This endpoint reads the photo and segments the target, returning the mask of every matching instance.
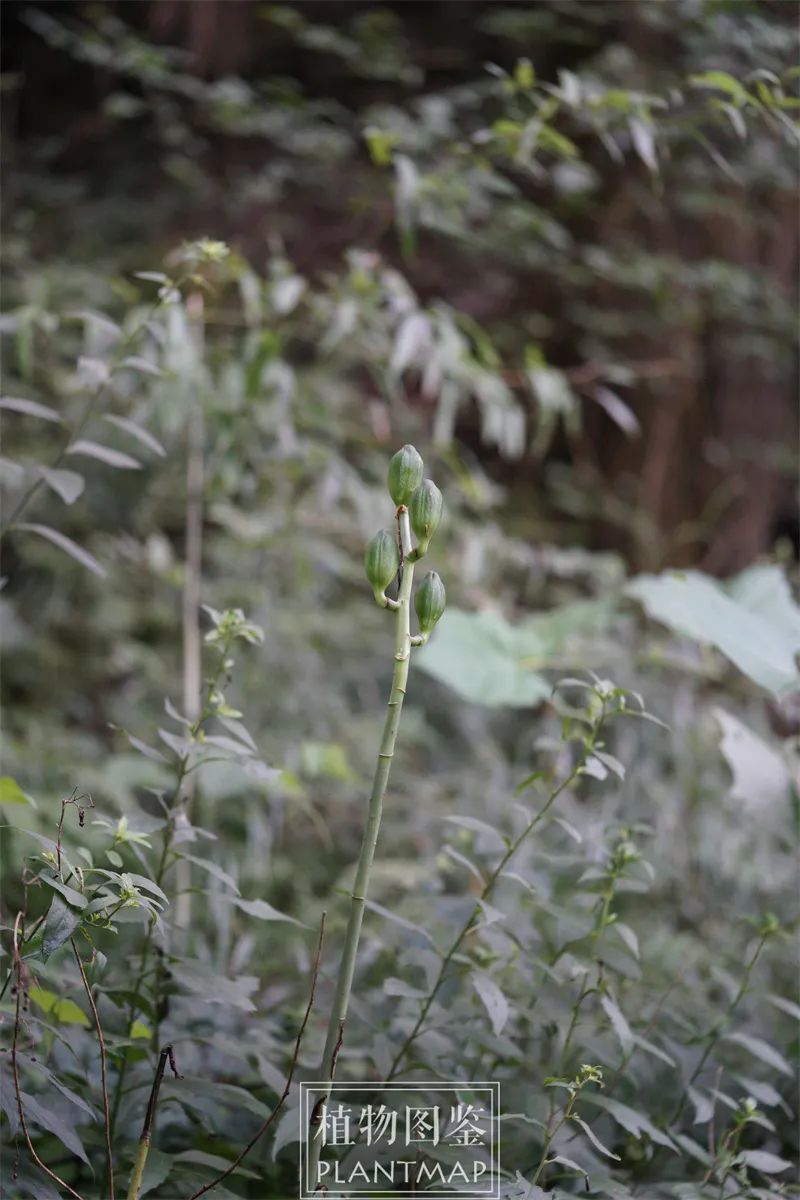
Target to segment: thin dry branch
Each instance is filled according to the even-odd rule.
[[[111,1117],[107,1077],[107,1061],[105,1040],[98,1012],[85,971],[84,965],[79,953],[75,940],[71,937],[70,942],[79,970],[88,1002],[91,1010],[99,1043],[101,1066],[101,1077],[106,1147],[108,1188],[110,1200],[115,1200],[114,1175],[111,1133]]]
[[[291,1061],[283,1090],[272,1110],[255,1134],[232,1163],[216,1177],[193,1194],[188,1200],[196,1200],[225,1180],[241,1163],[270,1127],[281,1109],[290,1091],[305,1030],[313,1007],[322,954],[326,916],[325,911],[321,915],[318,943],[312,970],[310,994],[302,1022],[297,1036]]]
[[[32,1142],[26,1120],[22,1100],[17,1059],[17,1050],[21,1020],[21,1000],[24,989],[24,968],[19,951],[19,927],[24,914],[21,910],[16,916],[13,933],[13,957],[16,976],[16,1000],[11,1057],[14,1087],[20,1124],[31,1156],[38,1167],[76,1200],[85,1200],[82,1196],[43,1162],[38,1155]]]

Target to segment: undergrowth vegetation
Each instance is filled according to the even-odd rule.
[[[585,204],[605,194],[594,155],[635,159],[640,211],[681,178],[701,210],[719,181],[768,160],[785,180],[796,102],[781,40],[754,16],[750,49],[731,37],[731,63],[702,69],[706,33],[688,21],[679,80],[614,78],[612,55],[543,83],[522,54],[467,85],[346,118],[318,103],[273,105],[241,80],[206,82],[107,13],[91,32],[35,8],[30,23],[58,51],[122,74],[114,120],[141,118],[180,182],[195,162],[187,127],[273,139],[277,157],[250,189],[299,188],[361,140],[401,253],[379,253],[367,229],[327,271],[303,272],[277,237],[260,257],[210,235],[185,240],[155,265],[152,245],[80,261],[35,246],[53,177],[19,171],[30,217],[11,220],[6,271],[3,496],[4,745],[3,749],[2,1188],[5,1197],[158,1200],[296,1196],[303,1081],[499,1081],[502,1198],[581,1195],[709,1200],[797,1195],[797,797],[797,572],[784,545],[721,582],[698,569],[670,570],[671,554],[712,539],[716,509],[668,532],[626,492],[606,488],[583,453],[587,407],[598,405],[626,437],[642,433],[624,393],[646,378],[646,359],[623,351],[618,318],[654,348],[653,313],[632,314],[641,291],[673,313],[676,294],[759,311],[751,349],[785,372],[791,303],[763,277],[703,261],[684,277],[674,257],[599,247],[584,230]],[[490,334],[447,287],[445,266],[414,284],[415,263],[428,245],[497,269],[487,288],[519,264],[550,279],[577,330],[582,366],[572,371],[549,360],[552,313],[506,314]],[[298,6],[270,9],[267,18],[303,46],[353,63],[367,46],[372,71],[417,86],[395,27],[359,25],[347,37],[305,21]],[[495,467],[526,455],[542,477],[541,506],[517,511]],[[628,535],[627,556],[582,545],[592,508]],[[496,7],[494,35],[524,45],[526,6]],[[147,102],[134,114],[121,101],[135,82]],[[741,57],[772,53],[769,71]],[[615,313],[597,297],[625,293]]]

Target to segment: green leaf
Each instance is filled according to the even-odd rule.
[[[726,1039],[741,1046],[754,1056],[774,1069],[783,1074],[791,1076],[793,1071],[784,1057],[768,1043],[762,1039],[751,1035],[739,1032],[735,1032],[725,1035]]]
[[[150,431],[128,418],[111,414],[104,414],[104,419],[136,439],[154,453],[161,457],[166,457],[166,451],[161,443]]]
[[[70,886],[65,884],[57,877],[48,875],[41,875],[41,882],[57,891],[75,908],[82,909],[86,907],[88,902],[85,896],[80,892]]]
[[[487,838],[495,848],[505,851],[508,844],[502,835],[491,825],[477,818],[457,814],[449,815],[444,819],[451,823]]]
[[[70,538],[48,526],[35,523],[20,522],[15,525],[15,530],[23,530],[34,533],[48,540],[65,552],[94,574],[102,578],[106,577],[106,571],[91,554]]]
[[[633,1034],[624,1015],[614,1000],[608,994],[601,997],[601,1004],[619,1040],[622,1050],[626,1053],[631,1049],[633,1042]]]
[[[46,962],[55,950],[70,938],[80,923],[80,913],[68,905],[60,895],[55,895],[44,924],[42,942],[40,951],[42,960]]]
[[[68,447],[66,453],[69,455],[90,457],[114,468],[136,470],[141,469],[141,464],[131,456],[102,444],[86,439],[79,439]]]
[[[608,1112],[621,1126],[639,1140],[644,1132],[656,1143],[672,1150],[676,1149],[670,1140],[662,1131],[655,1127],[646,1115],[610,1098],[588,1092],[582,1097],[585,1101],[594,1104]]]
[[[759,1150],[747,1150],[737,1156],[736,1163],[747,1166],[765,1174],[776,1174],[784,1172],[792,1167],[792,1163],[771,1153]]]
[[[238,885],[234,879],[214,862],[194,856],[184,854],[182,857],[213,876],[228,887],[238,895],[239,891]]]
[[[262,1121],[268,1114],[270,1109],[247,1089],[235,1085],[216,1082],[205,1076],[194,1077],[186,1076],[178,1080],[170,1078],[163,1081],[161,1097],[179,1101],[186,1107],[212,1117],[218,1117],[220,1105],[229,1105],[237,1111],[243,1110],[252,1113]]]
[[[139,1195],[141,1197],[159,1187],[168,1177],[174,1162],[174,1156],[165,1153],[151,1146],[148,1155]]]
[[[713,70],[690,76],[690,83],[696,87],[721,90],[727,93],[736,101],[740,103],[746,103],[749,97],[748,93],[741,83],[728,73],[720,70]]]
[[[62,423],[62,418],[54,409],[26,398],[12,397],[1,397],[0,402],[0,409],[17,412],[22,414],[57,423]]]
[[[621,1161],[619,1156],[612,1152],[604,1145],[586,1122],[576,1115],[572,1115],[571,1119],[582,1128],[593,1145],[604,1155],[617,1161]]]
[[[260,920],[282,922],[289,922],[303,928],[307,928],[301,922],[292,917],[280,912],[265,901],[259,899],[247,900],[238,898],[234,900],[236,906],[248,914]]]
[[[523,666],[525,654],[512,627],[498,614],[490,612],[475,614],[450,609],[444,615],[428,646],[416,652],[415,661],[422,670],[449,686],[465,700],[491,706],[511,705],[517,707],[534,706],[550,696],[551,686],[543,676]]]
[[[89,1160],[82,1143],[73,1126],[59,1113],[54,1112],[47,1107],[43,1097],[34,1097],[24,1092],[20,1092],[26,1119],[33,1122],[42,1128],[50,1132],[64,1144],[70,1152],[78,1157],[89,1166]]]
[[[613,601],[604,600],[573,603],[513,626],[498,612],[469,613],[451,608],[446,611],[427,647],[415,652],[415,661],[421,669],[452,688],[465,700],[490,706],[533,707],[549,698],[553,687],[540,671],[562,666],[564,657],[585,661],[589,653],[597,654],[597,637],[607,629],[613,613]]]
[[[58,998],[51,1011],[53,1016],[62,1024],[77,1025],[88,1028],[90,1024],[89,1018],[75,1002],[67,998]]]
[[[795,657],[800,651],[800,608],[794,603],[786,577],[778,566],[753,566],[724,586],[697,571],[639,576],[626,587],[627,594],[640,602],[651,617],[679,633],[716,648],[753,681],[779,698],[797,690],[800,683]]]
[[[40,466],[39,473],[47,485],[62,499],[65,504],[70,505],[82,494],[85,484],[84,478],[79,473],[64,469],[57,469]]]
[[[13,778],[9,776],[2,776],[0,779],[0,804],[31,804],[30,799],[22,790]]]
[[[183,962],[175,972],[176,982],[182,987],[209,1003],[235,1007],[247,1012],[254,1012],[256,1007],[251,998],[259,985],[256,976],[241,976],[234,979],[226,979],[216,971],[199,962]]]
[[[507,1023],[510,1013],[508,1002],[501,989],[488,975],[478,972],[472,972],[470,977],[472,984],[485,1007],[489,1016],[494,1034],[499,1035]]]

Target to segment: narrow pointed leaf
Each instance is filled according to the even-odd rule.
[[[106,577],[106,571],[92,555],[72,539],[52,528],[40,524],[23,522],[16,525],[15,529],[31,532],[50,541],[94,574],[102,578]]]

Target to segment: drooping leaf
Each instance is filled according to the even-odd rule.
[[[238,895],[239,891],[238,885],[231,875],[218,866],[215,862],[195,856],[183,854],[182,857],[213,876]]]
[[[61,997],[52,991],[35,986],[30,988],[29,993],[30,999],[45,1012],[51,1014],[59,1023],[89,1027],[90,1023],[89,1019],[82,1009],[73,1001],[66,997]]]
[[[80,912],[66,903],[60,895],[56,894],[53,900],[44,923],[42,940],[40,953],[43,961],[47,961],[54,951],[70,938],[78,926],[81,919]]]
[[[623,1052],[627,1053],[631,1049],[633,1042],[633,1035],[629,1025],[623,1013],[611,996],[605,994],[601,999],[601,1004],[620,1042]]]
[[[70,445],[67,451],[68,455],[89,457],[115,468],[136,470],[141,469],[141,464],[130,455],[99,443],[86,439],[78,439]]]
[[[751,1054],[777,1071],[788,1076],[792,1076],[792,1068],[783,1056],[773,1047],[761,1038],[741,1032],[734,1032],[726,1035],[726,1040],[733,1042],[741,1046]]]
[[[382,989],[385,995],[418,1000],[426,999],[427,993],[424,991],[413,987],[402,980],[394,977],[389,977],[384,981]]]
[[[510,1013],[508,1002],[503,992],[490,976],[481,972],[472,972],[470,977],[472,984],[485,1007],[489,1016],[494,1034],[499,1035],[507,1023]]]
[[[620,1157],[606,1147],[600,1140],[587,1123],[574,1114],[571,1119],[582,1129],[596,1149],[605,1156],[620,1162]]]
[[[585,1101],[601,1107],[611,1115],[613,1119],[636,1138],[641,1138],[642,1134],[646,1134],[656,1143],[674,1151],[675,1147],[667,1136],[653,1124],[645,1114],[609,1097],[587,1092],[583,1097]]]
[[[40,877],[42,883],[50,887],[59,892],[71,906],[78,909],[84,909],[87,905],[87,899],[82,893],[75,889],[64,883],[55,875],[42,874]]]
[[[234,902],[236,906],[249,915],[261,920],[292,923],[300,927],[305,928],[301,922],[290,916],[279,911],[265,901],[259,899],[249,900],[238,898]]]
[[[70,1152],[89,1165],[89,1159],[74,1126],[61,1114],[48,1107],[45,1097],[35,1097],[21,1091],[21,1096],[26,1120],[32,1122],[51,1133],[62,1142]]]
[[[166,451],[160,441],[148,430],[129,418],[108,413],[104,415],[104,419],[136,439],[142,444],[160,457],[166,457]]]
[[[69,537],[50,527],[36,523],[20,522],[15,525],[15,529],[31,532],[50,541],[93,573],[102,578],[106,577],[106,571],[92,555]]]
[[[616,933],[624,943],[634,957],[638,960],[640,955],[638,938],[634,930],[624,923],[616,921],[612,927],[612,931]]]
[[[460,827],[474,832],[487,839],[493,847],[502,850],[507,848],[506,839],[492,826],[478,818],[457,814],[447,815],[446,820]]]
[[[62,419],[59,413],[53,409],[38,402],[18,397],[1,397],[0,402],[0,409],[16,412],[52,422],[61,423]]]
[[[246,1012],[254,1012],[256,1007],[251,998],[258,986],[258,979],[254,976],[241,976],[234,979],[226,979],[217,972],[198,962],[182,962],[175,976],[176,982],[181,986],[199,997],[207,1003],[227,1005],[239,1008]]]

